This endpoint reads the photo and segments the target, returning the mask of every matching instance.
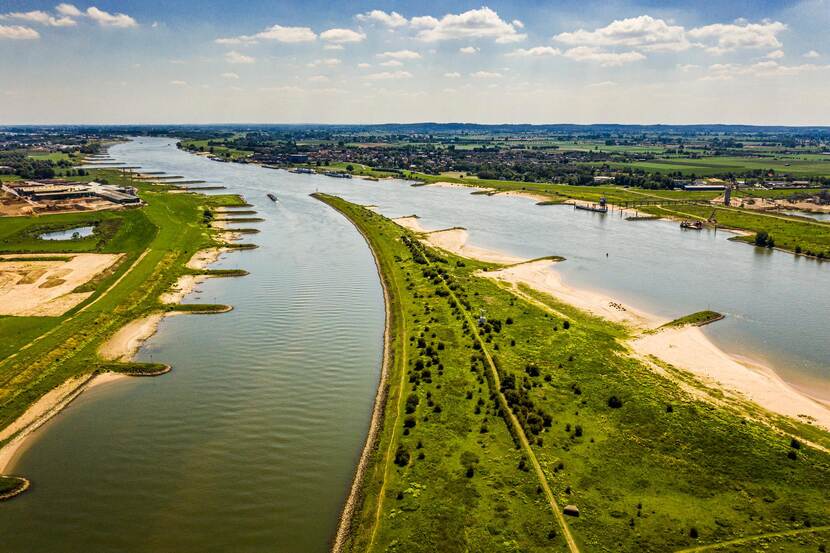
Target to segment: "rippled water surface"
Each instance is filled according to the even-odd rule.
[[[217,279],[204,284],[187,301],[233,304],[234,312],[212,316],[185,316],[168,319],[141,352],[140,358],[173,363],[175,370],[162,378],[121,382],[90,391],[48,426],[15,469],[35,480],[35,490],[0,509],[0,532],[12,551],[325,551],[330,540],[365,433],[379,368],[383,320],[382,294],[369,250],[349,222],[307,194],[320,189],[376,208],[390,217],[417,213],[426,228],[467,227],[473,244],[523,256],[562,255],[568,259],[557,266],[568,284],[598,290],[654,313],[671,318],[708,308],[728,316],[705,331],[726,350],[770,363],[787,380],[830,398],[830,344],[826,330],[830,321],[830,265],[728,241],[725,231],[682,232],[673,221],[625,221],[615,214],[601,215],[560,206],[540,207],[522,197],[469,195],[469,190],[412,186],[403,182],[335,179],[211,161],[176,150],[173,140],[144,138],[111,148],[112,157],[143,168],[221,184],[244,195],[267,221],[253,224],[263,232],[250,238],[261,246],[258,250],[227,255],[217,266],[250,270],[251,275],[241,279]],[[269,191],[281,199],[277,205],[265,198]]]

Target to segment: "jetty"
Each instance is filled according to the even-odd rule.
[[[599,203],[586,204],[574,203],[574,208],[578,210],[583,210],[602,213],[607,213],[608,209],[607,202],[605,197],[601,197]]]

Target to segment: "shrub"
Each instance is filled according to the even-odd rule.
[[[411,415],[404,418],[404,427],[406,428],[410,428],[415,427],[416,423],[416,420],[414,416]]]
[[[563,328],[566,330],[570,328],[570,322],[566,320],[563,323]]]
[[[697,539],[699,535],[698,531],[696,528],[692,527],[689,532],[689,536],[693,539]]]
[[[621,399],[614,395],[612,395],[608,400],[608,406],[611,408],[621,408],[623,404]]]
[[[394,461],[396,465],[403,467],[409,464],[410,457],[409,452],[401,445],[399,445],[396,451],[395,457]]]

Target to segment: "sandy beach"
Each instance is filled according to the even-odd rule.
[[[591,314],[614,322],[626,324],[638,329],[645,329],[657,327],[668,321],[621,303],[608,296],[588,290],[574,288],[564,283],[559,273],[555,271],[555,262],[548,260],[541,260],[521,264],[494,271],[482,272],[478,275],[511,284],[525,284],[536,290],[553,296],[562,301]]]
[[[487,191],[492,189],[480,187],[474,185],[470,185],[443,181],[438,181],[440,182],[428,183],[424,186],[436,187],[441,188],[461,188],[466,189],[472,192],[477,191]]]
[[[520,197],[532,200],[536,202],[547,202],[555,199],[555,197],[551,195],[547,195],[537,192],[517,190],[511,190],[509,191],[499,192],[496,194],[503,196],[509,196]]]
[[[524,262],[525,259],[495,251],[470,245],[467,243],[469,234],[465,229],[459,228],[431,231],[427,231],[421,226],[417,217],[411,216],[394,219],[396,223],[415,232],[423,233],[425,239],[430,245],[461,256],[479,260],[484,262],[508,265]]]
[[[718,385],[722,389],[737,392],[738,397],[749,400],[773,412],[795,418],[803,422],[811,422],[830,430],[830,408],[798,391],[786,383],[770,369],[761,365],[735,358],[717,347],[704,334],[700,327],[667,328],[655,333],[643,335],[628,343],[640,355],[657,357],[663,361],[692,373],[705,383]]]
[[[555,269],[556,263],[549,260],[529,261],[484,249],[466,245],[467,231],[460,229],[449,230],[424,233],[425,239],[432,245],[455,254],[488,262],[512,265],[498,270],[478,273],[483,276],[514,286],[521,283],[593,315],[630,327],[636,336],[626,344],[634,354],[644,359],[652,356],[692,374],[704,384],[715,385],[736,398],[752,401],[770,412],[818,425],[830,430],[830,406],[816,400],[787,384],[772,369],[748,359],[739,359],[721,350],[697,327],[659,328],[669,321],[594,291],[577,288],[563,282],[561,275]],[[394,219],[400,225],[417,232],[424,232],[416,216]]]

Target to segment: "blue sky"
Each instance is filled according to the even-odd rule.
[[[830,111],[827,89],[830,82],[830,0],[701,2],[559,1],[423,2],[245,1],[105,1],[68,3],[0,0],[0,124],[37,123],[362,123],[428,121],[510,122],[731,123],[829,125]]]

